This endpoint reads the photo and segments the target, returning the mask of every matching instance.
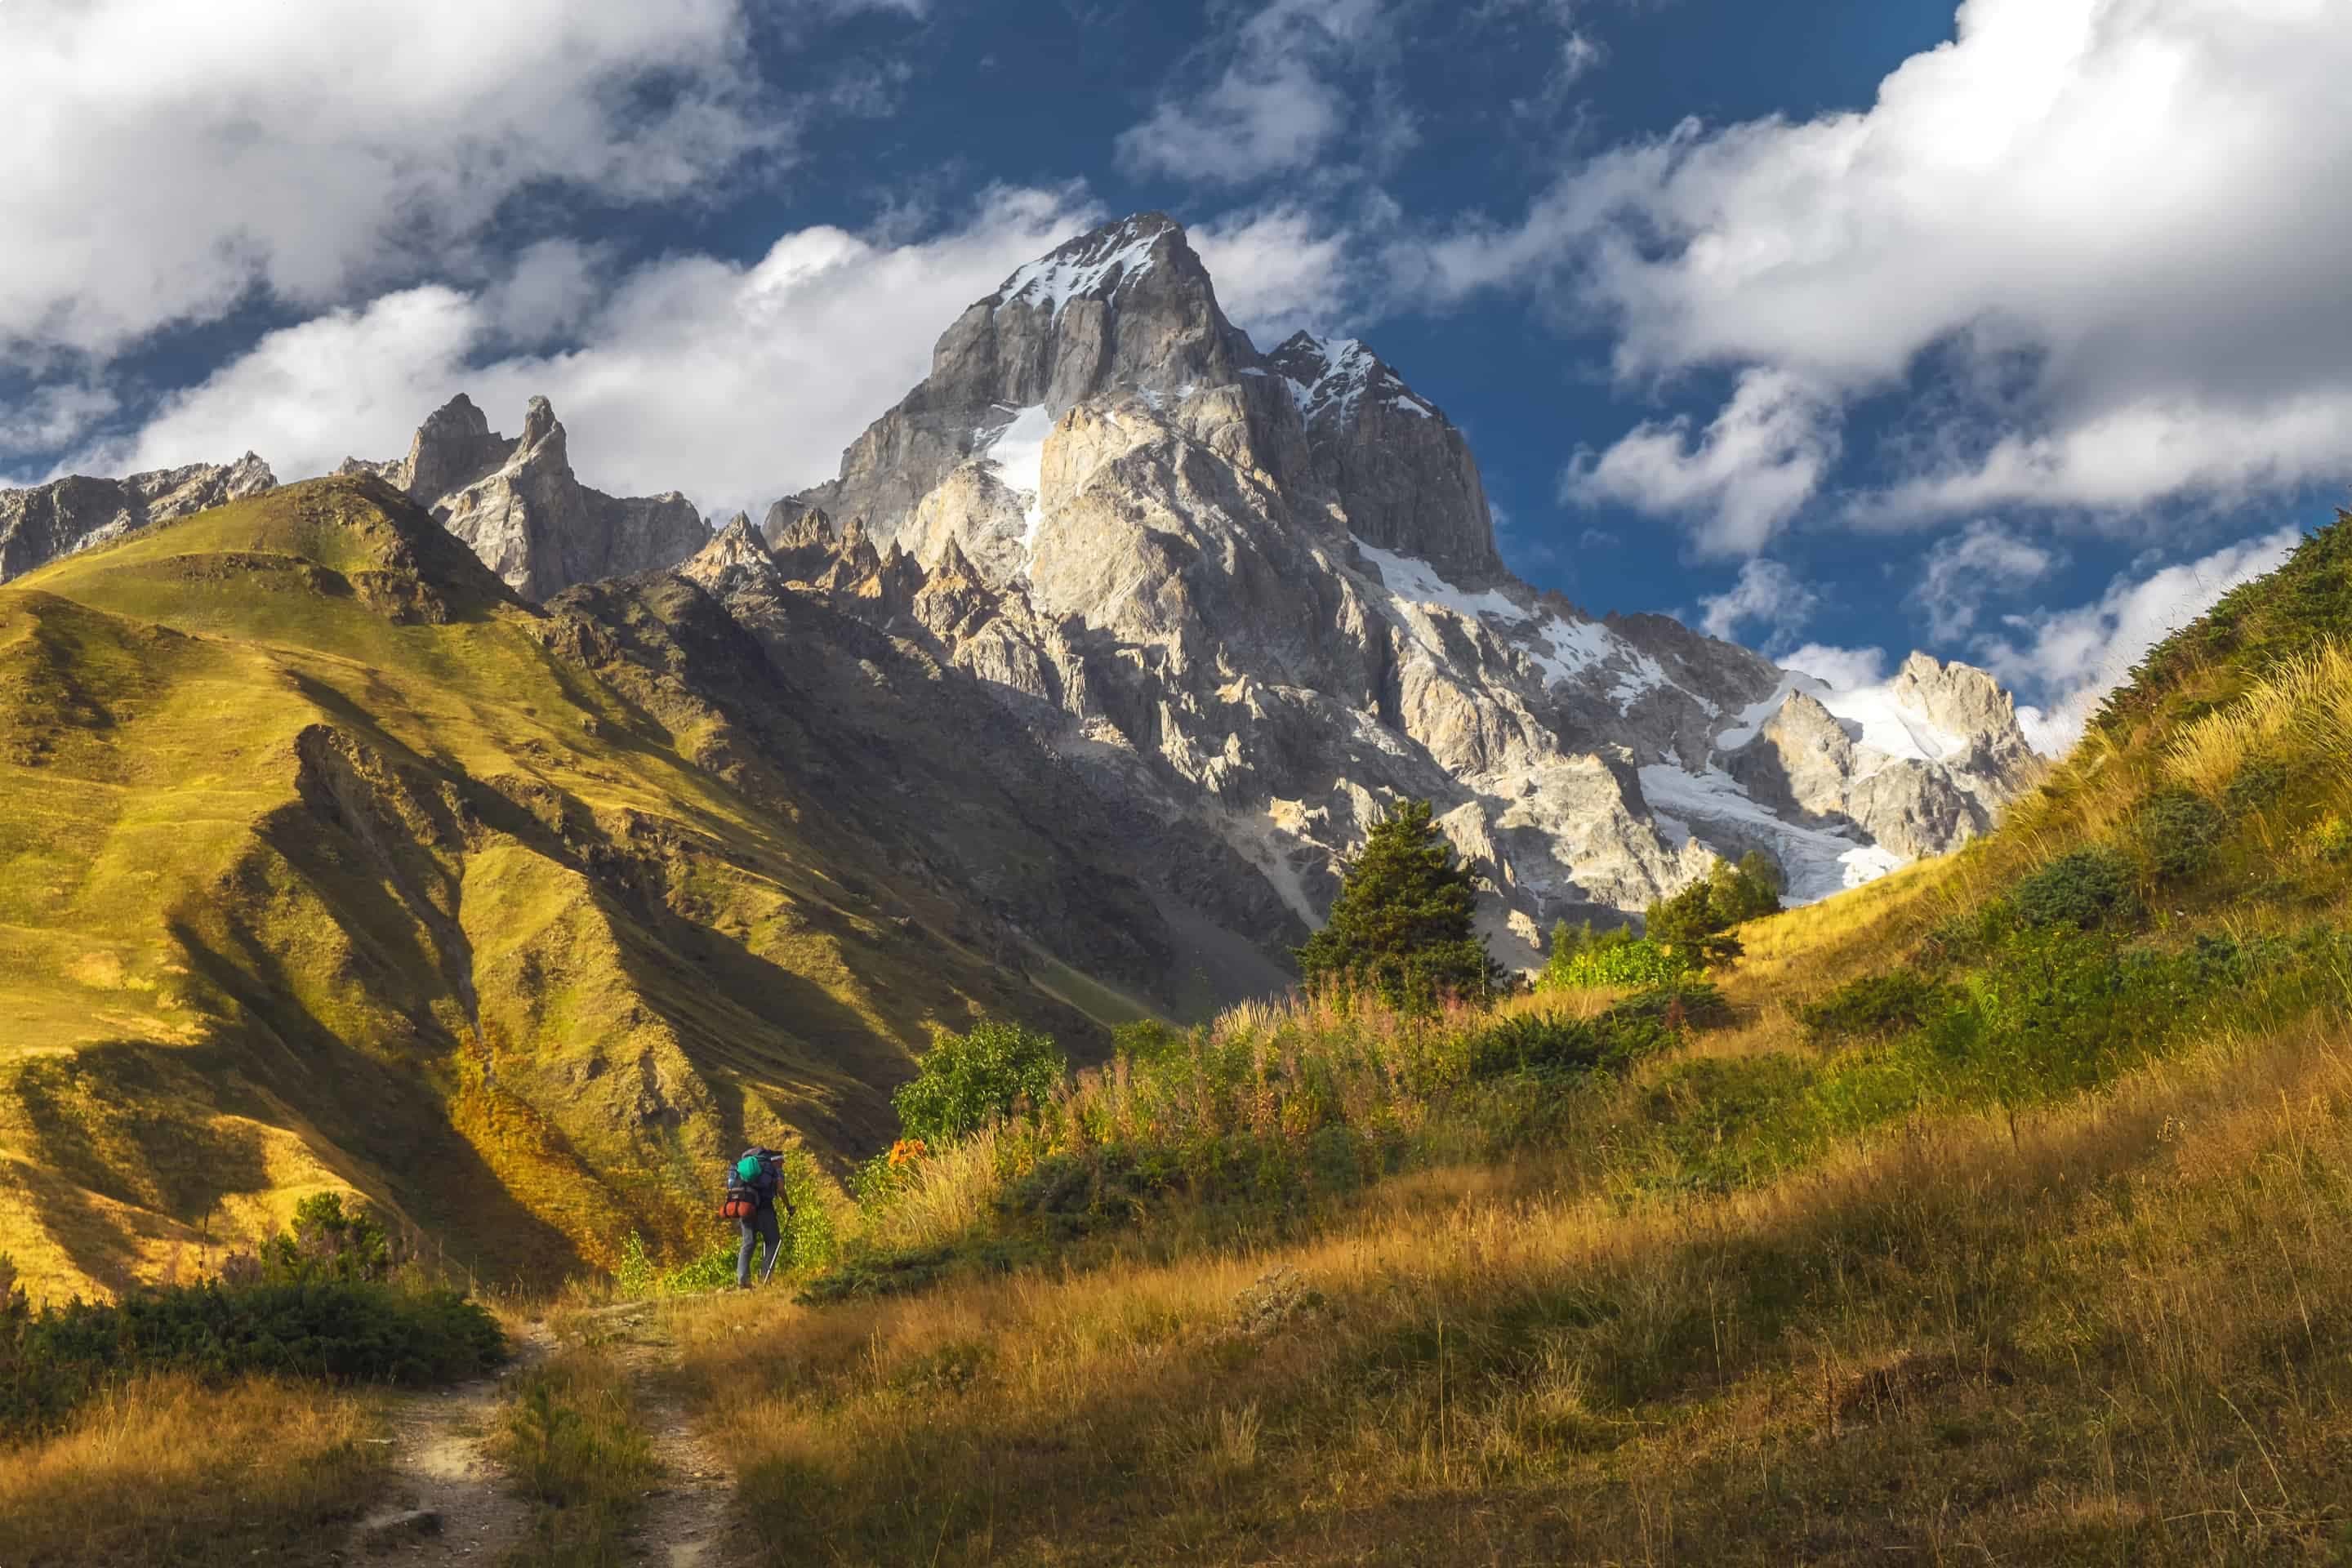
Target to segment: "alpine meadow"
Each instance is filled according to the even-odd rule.
[[[2352,66],[2338,0],[1970,0],[1952,5],[1359,0],[1064,7],[929,0],[282,7],[16,0],[0,16],[0,1568],[474,1562],[515,1568],[2055,1564],[2352,1565],[2352,315],[2335,275],[2352,144],[2326,95]]]

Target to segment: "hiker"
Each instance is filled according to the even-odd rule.
[[[759,1146],[745,1151],[730,1171],[720,1216],[737,1220],[740,1232],[737,1272],[738,1289],[750,1289],[751,1266],[758,1242],[765,1240],[766,1254],[760,1278],[762,1285],[772,1278],[782,1247],[775,1206],[781,1199],[787,1215],[796,1212],[782,1180],[782,1152]]]

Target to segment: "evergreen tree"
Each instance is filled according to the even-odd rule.
[[[1428,801],[1408,801],[1392,808],[1375,823],[1361,854],[1346,867],[1343,884],[1326,927],[1296,952],[1303,977],[1309,984],[1332,984],[1375,992],[1392,1005],[1416,1011],[1431,1010],[1447,997],[1483,1001],[1491,998],[1503,975],[1472,925],[1475,894],[1473,877],[1436,825]]]
[[[1780,911],[1783,877],[1776,862],[1759,851],[1749,851],[1737,866],[1717,858],[1707,878],[1645,910],[1646,935],[1671,952],[1682,954],[1704,966],[1718,965],[1740,956],[1745,949],[1730,929],[1742,921]]]

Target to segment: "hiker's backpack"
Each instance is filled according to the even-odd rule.
[[[746,1162],[756,1162],[760,1173],[775,1184],[774,1191],[789,1211],[791,1205],[782,1188],[782,1156],[778,1152],[762,1147],[748,1150],[728,1170],[725,1194],[719,1211],[719,1217],[728,1220],[750,1219],[759,1212],[761,1193],[752,1179],[744,1177],[740,1167]]]

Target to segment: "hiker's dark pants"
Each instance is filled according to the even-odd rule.
[[[738,1221],[741,1236],[739,1250],[737,1275],[739,1287],[749,1286],[756,1242],[764,1237],[767,1256],[760,1277],[764,1284],[771,1277],[777,1263],[781,1245],[779,1224],[775,1209],[770,1206]]]

